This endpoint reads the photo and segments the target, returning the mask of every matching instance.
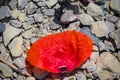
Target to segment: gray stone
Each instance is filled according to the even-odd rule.
[[[36,22],[42,22],[44,19],[43,15],[41,14],[34,14],[35,23]]]
[[[118,20],[118,17],[111,15],[106,15],[105,18],[107,20],[114,23]]]
[[[5,18],[6,17],[10,17],[11,14],[10,13],[9,7],[7,6],[4,6],[0,7],[0,20]]]
[[[21,69],[25,68],[26,67],[25,62],[25,58],[19,57],[21,58],[16,58],[13,63]]]
[[[12,18],[16,19],[17,18],[18,18],[20,11],[16,9],[15,9],[11,11],[11,14]]]
[[[120,28],[120,17],[116,23],[116,27],[119,28]]]
[[[20,37],[16,37],[8,46],[11,52],[11,54],[13,57],[17,57],[21,55],[23,53],[22,46],[23,40],[22,36],[18,36]]]
[[[96,36],[101,37],[105,36],[108,37],[108,34],[114,30],[115,30],[115,27],[111,26],[107,26],[107,24],[103,21],[98,21],[94,23],[92,23],[91,28],[92,34],[93,32]]]
[[[28,30],[22,33],[22,35],[23,37],[28,39],[32,37],[32,30],[30,30],[32,29]]]
[[[53,9],[45,9],[43,10],[42,10],[44,14],[44,15],[49,16],[53,16],[55,12],[55,10]]]
[[[76,76],[76,80],[87,80],[86,76],[81,72],[78,72],[74,75]]]
[[[27,79],[25,80],[35,80],[35,78],[33,77],[27,77]]]
[[[67,24],[76,20],[77,20],[77,16],[70,11],[66,11],[68,12],[63,13],[60,20],[63,24]]]
[[[7,46],[10,41],[16,36],[19,35],[22,30],[23,29],[19,29],[15,28],[8,24],[4,24],[6,25],[6,29],[3,33],[3,37],[5,46]]]
[[[18,17],[19,21],[24,22],[26,18],[26,17],[25,13],[19,13]]]
[[[32,14],[37,11],[37,7],[33,2],[29,2],[27,6],[27,12],[28,14]]]
[[[103,18],[104,14],[101,7],[93,3],[89,3],[87,7],[87,13],[95,18],[95,19],[100,20]]]
[[[19,27],[18,28],[22,26],[22,22],[21,22],[17,20],[10,20],[11,25],[15,27]]]
[[[85,25],[89,25],[93,23],[94,21],[95,23],[94,19],[89,15],[84,13],[79,15],[81,16],[79,18],[82,24]]]
[[[38,2],[42,0],[33,0],[34,2]]]
[[[30,40],[32,44],[38,39],[36,38],[31,38]]]
[[[0,71],[3,73],[4,77],[12,77],[12,69],[5,64],[1,63],[0,64]]]
[[[110,5],[110,6],[114,11],[120,15],[120,0],[111,0]]]
[[[96,70],[97,69],[97,65],[96,65],[94,60],[90,60],[89,65],[88,63],[87,70],[88,72],[92,72]]]
[[[112,42],[105,40],[104,43],[105,43],[105,47],[110,51],[115,51],[115,49],[112,43]]]
[[[45,2],[39,2],[37,3],[39,7],[42,7],[46,6]]]
[[[109,50],[103,42],[102,41],[98,43],[98,47],[100,51],[105,51],[103,50],[108,51],[109,51]]]
[[[0,33],[5,31],[5,27],[6,28],[4,23],[1,23],[0,21]]]
[[[17,78],[17,80],[26,80],[22,77],[24,76],[18,75]]]
[[[97,52],[96,51],[98,52],[99,51],[98,46],[94,45],[93,46],[93,51]]]
[[[80,33],[81,32],[85,34],[91,38],[94,44],[98,44],[100,41],[97,37],[92,34],[91,33],[89,28],[88,27],[84,27],[80,29]]]
[[[79,22],[70,23],[67,29],[70,30],[78,30],[78,27],[80,30],[80,22],[78,21]]]
[[[62,80],[76,80],[76,77],[75,76],[69,76],[71,77],[66,77]]]
[[[31,25],[31,24],[35,23],[35,20],[31,17],[29,18],[28,16],[26,19],[27,24]]]
[[[50,29],[54,30],[59,28],[62,27],[58,24],[52,21],[49,23]]]
[[[114,39],[114,40],[116,44],[117,49],[120,49],[120,28],[116,30],[112,32],[111,32],[109,36],[113,39]]]
[[[49,73],[45,71],[41,70],[37,68],[33,68],[33,72],[34,76],[38,79],[42,79],[43,80]]]
[[[100,56],[101,60],[103,61],[102,65],[105,66],[102,68],[109,69],[113,72],[117,74],[120,74],[120,62],[109,52],[103,52]]]
[[[3,53],[7,53],[7,49],[5,48],[4,44],[0,43],[0,52]]]
[[[33,27],[31,25],[27,23],[23,23],[23,27],[26,31],[27,30],[31,28]]]
[[[9,3],[10,8],[12,9],[16,9],[17,7],[17,0],[11,0]]]
[[[18,9],[22,9],[26,7],[25,6],[27,5],[28,0],[18,0]]]
[[[91,62],[93,60],[95,63],[99,57],[99,52],[92,52],[92,55],[91,53],[90,58]]]
[[[45,2],[48,7],[50,8],[54,6],[58,1],[59,0],[46,0]]]

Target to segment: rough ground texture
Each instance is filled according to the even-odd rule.
[[[0,80],[56,80],[109,80],[120,80],[120,0],[65,0],[1,0],[0,3]],[[89,36],[92,40],[94,46],[93,51],[90,57],[83,65],[72,71],[67,73],[61,74],[54,74],[44,71],[39,70],[35,67],[31,66],[28,67],[25,61],[27,55],[26,54],[32,43],[34,43],[37,39],[50,34],[62,32],[67,30],[74,30],[82,32]]]

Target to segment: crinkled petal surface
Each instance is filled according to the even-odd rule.
[[[89,37],[84,34],[80,32],[74,31],[64,31],[66,32],[57,33],[59,34],[54,34],[43,37],[39,39],[34,43],[33,44],[29,50],[28,49],[27,57],[27,61],[34,66],[41,69],[54,73],[61,73],[60,67],[61,67],[65,66],[67,71],[70,71],[81,65],[85,62],[92,52],[93,44],[92,46],[92,41]]]

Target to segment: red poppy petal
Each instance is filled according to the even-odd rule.
[[[27,60],[33,65],[39,68],[50,72],[57,73],[61,72],[60,68],[65,67],[67,71],[70,71],[83,64],[90,55],[92,51],[92,47],[93,48],[91,39],[84,34],[80,33],[81,32],[71,31],[65,31],[67,32],[63,32],[56,34],[49,35],[45,37],[43,37],[39,39],[31,46],[30,50],[28,50],[27,56]]]

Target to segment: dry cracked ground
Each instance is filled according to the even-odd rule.
[[[66,0],[0,0],[0,80],[120,80],[120,0]],[[50,34],[62,32],[68,30],[74,30],[82,32],[89,36],[92,40],[94,46],[92,54],[88,60],[80,67],[72,71],[65,74],[54,74],[46,72],[45,71],[41,72],[37,69],[33,67],[31,70],[32,72],[32,76],[31,74],[27,72],[25,63],[26,53],[32,43],[36,41],[39,38]]]

